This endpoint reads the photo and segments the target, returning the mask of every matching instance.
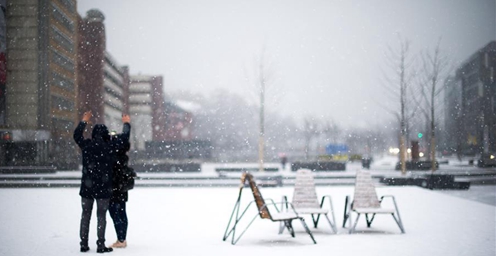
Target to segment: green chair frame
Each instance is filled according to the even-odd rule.
[[[314,244],[317,244],[310,230],[306,224],[303,217],[299,216],[292,205],[293,204],[288,203],[288,211],[281,212],[277,206],[277,203],[271,199],[267,199],[270,203],[266,203],[261,194],[257,186],[253,177],[250,173],[246,172],[242,174],[240,187],[238,197],[235,204],[223,237],[223,241],[226,241],[231,235],[232,237],[231,243],[235,245],[248,229],[255,220],[259,217],[262,219],[268,219],[274,222],[282,222],[293,238],[295,234],[292,224],[292,221],[296,219],[300,220],[305,230],[311,238]],[[242,231],[240,235],[236,237],[236,230],[240,221],[248,210],[254,203],[258,207],[258,212],[250,221],[246,228]],[[243,211],[240,212],[242,192],[246,182],[251,189],[254,199],[245,207]],[[270,211],[269,209],[276,209],[275,213]],[[281,228],[278,234],[282,233]]]

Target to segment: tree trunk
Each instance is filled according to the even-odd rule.
[[[435,153],[436,146],[434,133],[433,132],[431,139],[431,150],[430,155],[431,153],[432,172],[436,171],[436,155],[435,157],[436,151]]]
[[[259,141],[259,171],[262,172],[264,171],[264,140],[263,136],[260,136]]]
[[[261,76],[260,87],[261,85],[260,92],[260,112],[259,143],[259,171],[262,172],[264,171],[264,139],[265,131],[264,127],[265,113],[264,114],[265,108],[265,82],[263,74]],[[260,72],[262,72],[264,68],[260,67]]]
[[[434,108],[432,112],[431,129],[430,148],[431,163],[432,167],[431,166],[432,172],[436,171],[436,148],[435,128],[434,115]]]
[[[400,135],[400,160],[402,176],[406,174],[406,152],[405,137],[402,133],[402,135]]]

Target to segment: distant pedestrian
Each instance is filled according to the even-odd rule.
[[[97,231],[97,253],[111,252],[112,248],[105,247],[106,212],[108,210],[110,198],[112,194],[112,176],[113,166],[115,162],[116,151],[122,147],[123,142],[115,141],[110,141],[110,136],[107,127],[102,124],[96,124],[93,129],[91,139],[84,139],[83,132],[92,115],[90,110],[84,113],[82,120],[78,125],[74,132],[73,138],[82,151],[82,162],[83,166],[80,190],[82,213],[80,227],[80,251],[85,252],[89,251],[88,241],[90,220],[95,199],[97,203],[97,220],[98,224]],[[123,115],[124,126],[122,139],[128,139],[130,130],[129,119],[125,119]]]
[[[284,169],[285,171],[286,166],[285,168],[287,161],[287,157],[285,153],[281,153],[280,155],[280,159],[283,171]]]
[[[113,169],[113,185],[112,196],[110,202],[109,211],[113,221],[117,237],[117,241],[110,247],[117,248],[123,248],[127,247],[127,243],[126,239],[128,226],[128,220],[126,210],[126,203],[128,200],[128,190],[133,188],[134,184],[134,178],[136,177],[136,173],[128,165],[129,158],[127,154],[130,148],[130,144],[129,139],[125,139],[121,138],[122,134],[113,136],[112,138],[123,143],[121,149],[117,150],[116,159]],[[128,124],[131,120],[127,120]]]

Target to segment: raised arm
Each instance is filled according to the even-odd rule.
[[[123,129],[121,139],[125,142],[129,142],[130,133],[131,129],[130,120],[130,116],[126,114],[124,114],[123,116],[122,114]]]
[[[128,115],[122,115],[123,126],[123,130],[122,133],[117,135],[115,140],[113,140],[112,144],[111,144],[114,149],[128,151],[130,147],[130,141],[129,143],[131,126],[130,123],[130,116]]]
[[[91,117],[92,116],[91,111],[88,111],[83,114],[83,117],[81,121],[76,128],[74,132],[73,137],[75,141],[78,145],[81,148],[84,141],[84,138],[83,133],[85,128]]]

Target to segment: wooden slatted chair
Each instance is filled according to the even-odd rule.
[[[349,196],[346,197],[343,224],[343,229],[346,225],[346,221],[348,220],[351,228],[349,232],[350,234],[354,232],[358,222],[359,218],[362,214],[365,215],[367,227],[370,227],[374,219],[376,214],[391,214],[398,225],[402,233],[405,233],[405,231],[394,196],[388,195],[382,196],[379,200],[376,191],[375,186],[373,183],[371,175],[369,171],[357,171],[353,200],[351,201]],[[394,209],[389,208],[385,208],[381,206],[384,198],[391,198],[394,205]],[[356,212],[357,216],[353,225],[351,222],[351,214]],[[369,219],[369,214],[372,217]]]
[[[320,217],[322,214],[326,218],[333,232],[337,233],[336,224],[334,214],[334,210],[331,196],[327,195],[321,197],[320,205],[317,195],[315,185],[313,171],[306,169],[301,169],[297,171],[292,201],[294,208],[299,215],[306,214],[311,215],[314,226],[314,228],[317,228]],[[287,202],[287,197],[283,196],[283,202]],[[328,217],[329,212],[332,218],[332,222]],[[329,205],[325,207],[326,198]],[[281,226],[280,233],[283,229]]]
[[[285,228],[287,228],[293,238],[295,235],[292,225],[292,220],[299,219],[312,240],[314,244],[317,244],[310,230],[306,224],[303,218],[298,215],[291,204],[289,204],[290,207],[288,211],[283,212],[279,211],[275,202],[271,199],[267,199],[271,203],[266,203],[255,182],[253,176],[249,173],[246,172],[242,174],[239,194],[223,237],[224,242],[228,237],[232,235],[232,245],[236,244],[242,236],[258,216],[262,219],[268,219],[274,222],[282,222]],[[236,228],[242,218],[253,203],[257,206],[258,212],[251,220],[247,226],[238,237],[235,237]],[[242,212],[240,212],[240,202],[243,189],[247,181],[254,197],[254,200],[250,202]]]

